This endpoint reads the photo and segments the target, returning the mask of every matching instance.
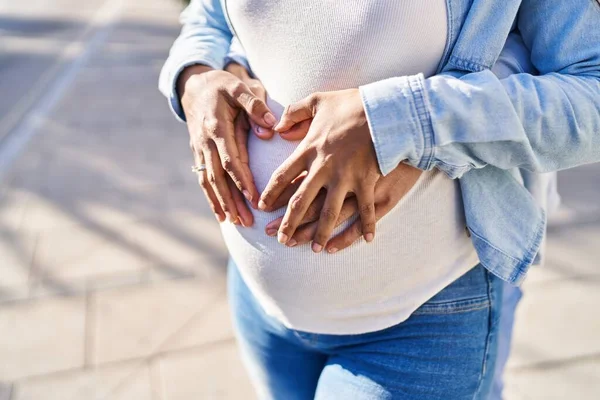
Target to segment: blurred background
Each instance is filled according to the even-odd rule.
[[[253,399],[251,390],[238,358],[230,326],[224,282],[226,254],[216,223],[189,168],[191,160],[185,126],[176,122],[156,87],[159,70],[179,29],[177,18],[184,2],[176,0],[0,0],[0,247],[0,400],[58,400],[119,399],[138,400]],[[506,398],[510,400],[543,399],[600,399],[600,164],[560,173],[559,187],[565,204],[550,225],[547,265],[533,270],[524,286],[525,296],[518,310],[513,351],[508,370]]]

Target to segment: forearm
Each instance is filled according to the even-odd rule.
[[[367,112],[380,167],[383,173],[387,173],[403,160],[422,169],[439,168],[452,177],[459,177],[470,169],[492,165],[502,169],[518,167],[538,172],[554,171],[600,160],[600,31],[596,28],[600,22],[600,7],[594,2],[524,1],[520,14],[520,28],[526,44],[531,51],[533,64],[542,75],[518,74],[500,79],[488,70],[473,73],[451,72],[425,79],[421,76],[394,78],[362,87],[363,102]]]
[[[181,33],[172,46],[169,56],[162,69],[159,81],[159,89],[169,100],[172,109],[177,117],[183,120],[185,117],[179,101],[178,88],[180,74],[192,66],[202,65],[216,69],[222,69],[226,55],[228,51],[232,36],[223,13],[220,0],[193,0],[183,12],[180,19],[183,26]]]
[[[425,82],[425,87],[433,132],[429,142],[424,144],[423,152],[420,156],[421,166],[427,168],[438,167],[455,176],[459,176],[472,168],[482,168],[489,164],[502,169],[521,168],[535,172],[550,172],[600,160],[600,82],[598,78],[553,73],[538,77],[527,74],[517,74],[501,80],[496,78],[489,70],[480,73],[470,74],[458,79],[445,76],[433,78]]]

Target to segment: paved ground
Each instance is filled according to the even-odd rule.
[[[0,400],[44,400],[133,399],[137,400],[252,399],[251,391],[238,359],[230,327],[224,285],[225,251],[216,225],[189,170],[189,157],[185,128],[174,121],[156,87],[158,71],[178,28],[175,20],[180,6],[173,0],[0,1],[0,192]],[[515,346],[508,379],[508,399],[600,399],[600,271],[598,259],[600,255],[600,166],[591,166],[562,174],[561,185],[567,207],[550,232],[550,263],[544,268],[533,272],[525,287],[526,294],[518,315]]]

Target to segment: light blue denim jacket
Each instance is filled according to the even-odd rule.
[[[459,178],[468,228],[481,263],[494,274],[506,281],[517,284],[523,280],[530,265],[535,261],[545,233],[546,219],[544,209],[532,194],[538,184],[536,173],[550,172],[600,160],[600,5],[598,0],[448,0],[448,41],[437,75],[426,79],[422,75],[395,77],[360,87],[381,172],[387,174],[403,161],[424,170],[438,168],[453,178]],[[180,71],[188,65],[200,63],[216,68],[223,67],[234,29],[228,24],[226,0],[193,0],[191,6],[182,14],[183,30],[173,47],[161,74],[160,87],[178,116],[184,118],[174,85]],[[501,79],[491,71],[510,33],[518,31],[527,48],[536,74],[518,73]]]

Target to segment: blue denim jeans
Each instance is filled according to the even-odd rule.
[[[517,307],[522,297],[522,292],[520,288],[507,283],[503,283],[502,294],[502,310],[499,329],[496,366],[492,390],[489,400],[502,400],[502,395],[504,387],[504,372],[510,353],[512,341],[514,320]]]
[[[502,301],[502,282],[479,265],[447,287],[423,305],[406,321],[381,331],[355,335],[340,335],[318,334],[289,329],[265,313],[245,284],[234,263],[230,261],[228,282],[234,327],[243,359],[260,399],[310,400],[341,399],[364,400],[395,399],[446,399],[459,400],[488,399],[491,391],[497,354],[499,321]]]

